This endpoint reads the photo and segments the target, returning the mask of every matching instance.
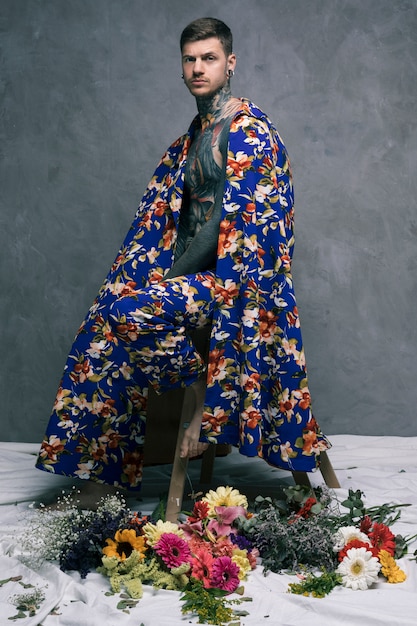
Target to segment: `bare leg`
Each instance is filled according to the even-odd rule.
[[[180,453],[181,458],[200,456],[207,448],[209,444],[205,443],[199,442],[201,427],[206,385],[204,378],[201,378],[190,386],[194,393],[192,413],[193,417],[184,432]]]

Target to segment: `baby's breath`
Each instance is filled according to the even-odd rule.
[[[9,599],[9,602],[18,608],[19,614],[9,619],[15,619],[25,617],[25,613],[27,613],[29,617],[35,615],[41,604],[45,599],[45,594],[42,588],[35,586],[30,591],[20,594],[16,594]]]
[[[63,493],[53,510],[43,506],[34,510],[22,535],[20,543],[22,551],[20,558],[28,566],[36,569],[45,561],[58,561],[63,571],[74,569],[79,570],[83,578],[93,569],[101,563],[101,552],[106,539],[114,535],[115,530],[122,528],[126,521],[132,514],[126,507],[126,500],[119,494],[105,497],[101,501],[96,511],[78,510],[78,491],[74,489],[69,493]]]

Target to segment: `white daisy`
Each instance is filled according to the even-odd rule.
[[[367,535],[354,526],[348,526],[344,527],[340,527],[336,533],[334,539],[334,552],[339,552],[342,548],[353,540],[358,540],[364,543],[370,544],[370,541]]]
[[[367,590],[371,585],[377,581],[380,568],[380,564],[377,558],[373,556],[371,552],[362,547],[360,548],[352,548],[347,551],[347,555],[339,565],[336,570],[342,577],[342,586],[349,587],[355,590]]]

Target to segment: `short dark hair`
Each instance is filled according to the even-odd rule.
[[[206,17],[195,20],[185,27],[181,35],[180,42],[181,51],[186,43],[207,39],[211,37],[215,37],[219,39],[227,57],[233,52],[233,38],[230,28],[223,22],[215,18],[207,17]]]

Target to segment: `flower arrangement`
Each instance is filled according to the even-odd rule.
[[[179,591],[181,595],[183,613],[197,614],[200,623],[223,625],[247,613],[233,606],[251,598],[243,598],[243,582],[261,560],[264,572],[290,572],[297,575],[297,581],[289,585],[289,592],[323,597],[338,585],[357,590],[367,589],[381,578],[392,584],[405,581],[405,575],[396,562],[406,553],[409,540],[393,534],[389,526],[399,518],[401,505],[385,505],[366,509],[360,491],[349,490],[348,498],[338,505],[328,488],[284,487],[280,499],[257,497],[250,513],[247,498],[237,490],[227,486],[210,491],[193,505],[193,509],[176,523],[165,521],[162,515],[145,517],[131,511],[120,494],[103,499],[97,511],[78,511],[75,496],[64,496],[61,510],[52,511],[39,509],[33,513],[30,530],[24,534],[22,559],[30,566],[38,566],[42,560],[57,561],[63,571],[78,570],[83,579],[94,569],[108,578],[112,593],[120,593],[124,598],[121,607],[133,607],[143,595],[143,585]],[[347,509],[347,513],[340,513],[340,507]]]
[[[228,623],[238,612],[232,609],[233,604],[242,602],[244,598],[230,600],[225,597],[232,593],[243,594],[242,582],[256,565],[258,552],[249,539],[239,535],[237,521],[249,518],[247,498],[231,487],[220,487],[215,491],[209,491],[178,524],[142,516],[129,510],[122,496],[107,496],[95,512],[77,510],[75,496],[65,496],[59,511],[37,510],[34,515],[31,532],[26,533],[23,546],[27,554],[21,558],[32,566],[38,566],[42,560],[57,561],[63,571],[78,570],[83,579],[94,569],[109,578],[112,593],[127,593],[130,598],[141,599],[144,585],[182,592],[183,612],[192,612],[198,615],[201,623],[218,624]]]
[[[318,487],[313,498],[309,488],[298,486],[284,489],[285,500],[273,502],[270,498],[258,498],[258,514],[242,522],[242,531],[259,550],[265,572],[270,570],[275,572],[290,571],[297,573],[300,582],[290,584],[289,592],[324,598],[337,584],[356,590],[366,590],[378,581],[381,574],[388,583],[404,582],[406,576],[395,560],[407,553],[407,543],[415,537],[405,539],[400,535],[394,535],[388,526],[399,518],[399,508],[406,505],[386,505],[365,509],[361,491],[349,490],[348,498],[340,504],[349,510],[344,516],[335,506],[329,491]]]

